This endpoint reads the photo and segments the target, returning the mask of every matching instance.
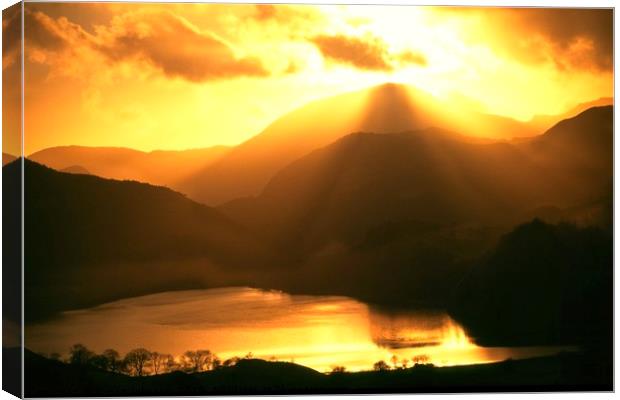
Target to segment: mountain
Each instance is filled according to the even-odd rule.
[[[90,172],[83,167],[82,167],[78,165],[74,165],[61,169],[60,172],[72,173],[77,174],[90,174]]]
[[[13,155],[6,153],[3,152],[2,155],[2,164],[3,166],[15,160],[17,157]]]
[[[510,344],[516,345],[580,344],[607,350],[608,355],[613,343],[613,238],[610,230],[606,231],[596,228],[580,228],[570,225],[550,225],[537,220],[518,227],[504,237],[488,258],[471,270],[459,285],[450,312],[468,326],[468,332],[478,343],[489,346]]]
[[[392,299],[396,303],[415,300],[430,303],[442,300],[443,294],[462,278],[470,263],[492,247],[501,235],[515,225],[555,210],[561,220],[577,222],[583,225],[608,224],[611,219],[612,145],[612,107],[590,109],[572,119],[560,122],[543,135],[517,144],[503,142],[479,143],[443,130],[431,129],[389,134],[359,133],[348,135],[295,161],[277,173],[259,196],[236,199],[217,208],[262,237],[298,262],[298,267],[288,272],[297,286],[290,287],[290,281],[281,283],[286,290],[314,291],[323,286],[327,292],[337,286],[340,292],[370,301]],[[403,291],[403,281],[408,283],[410,291]]]
[[[571,118],[593,107],[613,106],[615,100],[611,97],[603,97],[592,101],[581,103],[570,109],[558,115],[535,115],[529,122],[529,124],[536,127],[540,132],[545,131],[553,126],[558,121]]]
[[[256,136],[236,147],[218,161],[198,172],[180,184],[179,189],[193,199],[210,205],[221,204],[236,198],[259,194],[276,172],[291,162],[350,133],[363,131],[377,133],[398,132],[425,129],[432,127],[458,132],[464,136],[472,137],[471,141],[478,141],[482,138],[506,139],[516,136],[530,136],[538,133],[528,125],[508,118],[463,110],[440,101],[429,94],[408,86],[395,84],[386,84],[364,90],[315,101],[278,119]]]
[[[32,154],[27,157],[31,160],[57,170],[76,173],[87,173],[107,178],[136,181],[166,186],[178,190],[178,182],[207,166],[227,153],[230,149],[224,146],[178,151],[158,151],[144,152],[127,148],[109,147],[59,146],[45,149]]]
[[[534,204],[541,192],[524,189],[537,186],[544,191],[544,183],[527,158],[511,145],[500,143],[479,145],[460,141],[441,131],[430,129],[419,131],[389,134],[358,133],[347,136],[290,164],[276,175],[257,198],[238,199],[219,207],[225,213],[258,231],[271,232],[275,240],[305,247],[305,251],[314,251],[335,239],[351,246],[361,241],[369,230],[390,221],[416,221],[423,224],[444,226],[456,223],[502,220],[525,204]]]
[[[456,134],[435,129],[390,134],[358,133],[347,136],[294,162],[276,174],[259,196],[231,201],[219,208],[233,218],[262,232],[268,231],[276,241],[292,242],[313,251],[332,240],[343,240],[350,245],[358,241],[369,229],[390,221],[417,221],[422,223],[444,225],[470,223],[496,224],[511,221],[521,213],[543,206],[574,207],[604,197],[611,186],[613,107],[592,108],[576,117],[559,123],[543,135],[517,145],[506,143],[473,143]]]
[[[98,304],[116,299],[169,290],[232,284],[247,283],[257,270],[266,276],[270,267],[278,265],[275,257],[258,239],[214,209],[196,203],[169,189],[135,182],[110,180],[88,175],[62,173],[27,160],[25,164],[25,280],[26,319],[30,320],[47,316],[55,312]],[[20,162],[13,162],[3,168],[4,177],[20,176]]]
[[[557,200],[553,205],[571,209],[574,217],[573,221],[588,219],[610,224],[612,220],[613,178],[613,106],[592,107],[574,117],[559,122],[543,135],[528,142],[520,143],[518,147],[544,168],[544,173],[555,181],[555,188],[565,201]]]

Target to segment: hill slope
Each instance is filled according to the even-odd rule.
[[[215,210],[194,202],[168,189],[135,182],[108,180],[88,175],[61,173],[27,160],[25,164],[25,227],[26,315],[27,319],[48,315],[52,312],[91,305],[119,298],[160,291],[234,283],[242,276],[245,283],[256,269],[267,268],[275,263],[274,259],[258,240]],[[19,175],[19,163],[15,162],[3,167],[5,176]]]
[[[449,132],[432,129],[396,134],[360,133],[349,135],[292,163],[277,173],[259,196],[235,200],[219,207],[226,214],[269,240],[300,264],[288,276],[298,276],[293,287],[289,281],[281,283],[286,290],[334,292],[336,285],[339,292],[373,301],[418,301],[436,304],[451,287],[461,279],[469,264],[493,245],[500,235],[518,223],[547,215],[553,209],[555,218],[584,224],[609,224],[611,211],[611,108],[590,110],[573,119],[562,122],[544,135],[521,144],[495,143],[473,143]],[[584,159],[577,156],[584,149],[592,154]],[[403,282],[408,282],[410,291],[403,291]],[[560,147],[568,149],[561,155],[557,152]]]
[[[546,133],[525,143],[513,145],[506,143],[472,143],[446,131],[431,129],[405,133],[387,134],[360,133],[349,135],[292,163],[277,173],[258,197],[235,200],[219,208],[233,218],[263,233],[270,232],[275,241],[299,244],[307,250],[315,250],[335,239],[351,245],[360,240],[368,230],[392,221],[411,221],[440,225],[471,223],[495,224],[512,223],[524,213],[542,206],[572,207],[592,202],[610,195],[612,171],[612,107],[592,108],[574,118],[560,122]]]
[[[36,162],[64,172],[74,172],[70,169],[80,168],[80,173],[87,173],[107,178],[136,181],[165,186],[176,190],[180,181],[214,162],[231,150],[223,145],[209,148],[178,151],[160,151],[144,152],[126,148],[111,147],[61,146],[45,149],[32,154],[28,158]]]
[[[503,237],[496,249],[487,258],[468,273],[459,286],[451,310],[468,328],[468,332],[479,343],[486,345],[503,345],[510,343],[515,345],[582,344],[608,351],[613,347],[613,250],[612,235],[600,229],[592,228],[580,229],[570,225],[550,225],[537,220],[523,225]]]
[[[530,136],[536,133],[529,125],[507,118],[473,112],[459,111],[459,108],[444,104],[429,94],[405,85],[386,84],[377,87],[320,100],[309,104],[278,119],[261,133],[235,148],[220,160],[189,178],[181,186],[181,190],[195,200],[209,204],[220,204],[236,198],[258,194],[277,171],[293,161],[350,133],[360,131],[381,133],[423,129],[437,127],[458,132],[466,136],[498,138],[506,139],[515,136]]]

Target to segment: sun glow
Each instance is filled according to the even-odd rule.
[[[142,150],[178,149],[237,144],[257,134],[282,115],[314,100],[390,82],[408,84],[452,102],[454,108],[468,108],[524,120],[538,114],[557,114],[581,102],[612,95],[612,71],[581,62],[595,57],[600,47],[595,37],[555,46],[553,38],[540,33],[516,42],[514,36],[531,28],[510,10],[438,7],[373,6],[238,5],[194,4],[84,4],[28,3],[25,8],[41,37],[26,37],[25,95],[26,154],[57,145],[123,146]],[[2,63],[7,78],[17,66],[9,53]],[[533,56],[526,46],[543,53]],[[139,41],[126,41],[136,33]],[[218,64],[209,60],[218,54]]]

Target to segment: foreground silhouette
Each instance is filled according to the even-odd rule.
[[[439,368],[423,365],[394,370],[381,369],[374,371],[352,373],[340,372],[325,374],[292,363],[267,361],[253,359],[241,360],[233,366],[217,368],[211,371],[194,373],[175,372],[151,376],[135,377],[104,371],[88,366],[71,365],[45,358],[25,350],[26,397],[113,396],[161,395],[166,396],[191,395],[256,394],[285,394],[426,392],[534,391],[581,390],[612,390],[611,366],[582,354],[561,354],[557,356],[518,361],[510,360],[499,363],[468,366]],[[4,357],[19,356],[19,349],[5,350]]]

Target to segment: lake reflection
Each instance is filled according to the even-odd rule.
[[[392,356],[409,360],[417,356],[427,356],[434,365],[453,365],[492,362],[509,358],[517,359],[559,352],[562,348],[485,348],[477,346],[468,338],[463,328],[446,314],[440,312],[414,311],[403,313],[389,313],[373,309],[363,303],[347,297],[290,295],[276,291],[264,291],[248,288],[222,288],[217,289],[168,292],[117,301],[89,309],[67,312],[55,320],[27,326],[25,331],[27,347],[36,352],[65,354],[71,345],[80,342],[98,353],[112,347],[122,354],[136,347],[178,355],[187,350],[208,349],[216,353],[221,359],[253,353],[258,358],[292,361],[322,371],[327,371],[336,365],[344,366],[351,371],[371,369],[376,361],[383,360],[389,363]]]

